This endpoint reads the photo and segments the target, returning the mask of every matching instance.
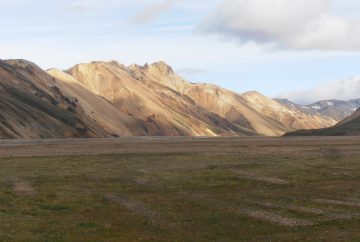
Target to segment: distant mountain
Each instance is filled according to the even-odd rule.
[[[347,101],[335,100],[325,100],[321,101],[308,105],[299,105],[292,102],[286,99],[274,99],[284,105],[292,109],[298,110],[304,113],[311,114],[317,114],[329,117],[338,121],[340,121],[351,115],[353,113],[360,107],[360,99],[356,99]]]
[[[285,136],[359,136],[360,134],[360,109],[359,109],[347,118],[340,122],[334,126],[329,128],[318,129],[308,130],[300,130],[292,132],[285,134]]]
[[[324,115],[309,113],[282,104],[257,92],[239,94],[211,84],[193,84],[186,81],[176,74],[170,66],[163,62],[141,66],[137,65],[125,66],[115,61],[107,62],[95,62],[77,65],[66,71],[52,69],[46,72],[34,64],[24,60],[0,61],[0,138],[53,138],[139,136],[241,136],[263,135],[276,136],[299,129],[314,129],[328,127],[335,124],[335,120]]]

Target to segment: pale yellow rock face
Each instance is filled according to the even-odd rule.
[[[328,117],[323,116],[306,114],[299,111],[290,109],[284,106],[272,99],[266,97],[256,92],[249,92],[242,95],[242,96],[252,109],[261,114],[269,120],[274,120],[282,125],[285,129],[282,128],[277,131],[280,136],[289,130],[308,129],[314,129],[332,126],[337,122],[335,120]]]
[[[225,120],[240,128],[245,133],[251,131],[262,135],[273,136],[279,136],[287,132],[299,129],[308,129],[328,127],[333,125],[337,122],[331,118],[315,115],[309,115],[286,107],[275,101],[256,92],[241,94],[236,93],[211,84],[191,84],[175,74],[172,68],[162,61],[149,65],[142,66],[134,65],[127,67],[116,62],[95,62],[88,64],[79,64],[68,71],[74,78],[85,86],[92,92],[105,98],[112,103],[120,111],[144,121],[152,120],[156,126],[161,126],[165,128],[154,131],[154,127],[149,127],[156,133],[168,135],[226,135],[240,133],[232,130],[214,132],[214,123],[203,118],[211,113],[223,118],[222,123],[223,128],[227,129],[228,125]]]
[[[337,122],[331,118],[315,115],[309,115],[296,110],[292,110],[282,105],[274,100],[256,92],[250,92],[243,94],[239,94],[211,84],[190,84],[171,71],[162,72],[157,69],[170,70],[173,69],[164,67],[165,63],[160,62],[146,68],[142,71],[142,75],[151,80],[158,81],[162,84],[172,88],[188,96],[207,110],[216,114],[246,128],[254,131],[260,134],[270,136],[280,136],[289,131],[301,129],[308,129],[328,127],[333,125]]]
[[[266,136],[278,136],[282,135],[290,130],[305,129],[328,127],[337,122],[329,118],[306,114],[292,110],[271,99],[256,92],[251,92],[243,94],[238,94],[213,85],[205,84],[198,84],[188,87],[185,91],[185,93],[201,104],[208,110],[217,114],[233,122],[246,127]]]

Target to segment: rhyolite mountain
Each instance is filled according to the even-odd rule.
[[[120,110],[134,116],[146,119],[150,116],[154,116],[159,120],[166,119],[175,124],[178,119],[178,114],[174,116],[174,110],[181,109],[181,113],[192,113],[194,105],[218,116],[245,130],[249,130],[258,134],[273,136],[281,135],[290,130],[295,130],[303,128],[317,128],[330,126],[336,123],[333,119],[319,115],[311,115],[291,110],[275,101],[256,92],[251,92],[243,94],[239,94],[211,84],[193,84],[186,81],[177,75],[170,66],[163,62],[159,62],[146,66],[132,65],[128,67],[113,61],[114,62],[95,62],[77,65],[65,71],[93,92],[105,98],[111,102]],[[193,105],[186,104],[181,106],[185,99],[193,103]],[[190,127],[188,122],[184,127]]]
[[[29,61],[21,60],[0,61],[0,138],[52,138],[140,136],[249,136],[258,135],[279,136],[287,132],[302,129],[316,129],[333,126],[336,122],[333,118],[319,114],[311,114],[292,109],[272,99],[255,92],[240,94],[209,84],[192,84],[177,75],[170,66],[163,62],[141,66],[137,65],[125,66],[115,61],[107,62],[95,62],[77,65],[65,71],[54,69],[45,71]]]

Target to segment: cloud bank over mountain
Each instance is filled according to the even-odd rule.
[[[224,0],[220,7],[203,22],[199,27],[200,31],[217,34],[236,39],[242,42],[254,42],[260,44],[273,46],[275,48],[296,50],[348,51],[360,50],[360,20],[355,20],[338,15],[332,12],[331,9],[333,2],[329,0],[303,0],[299,1],[279,0]]]
[[[63,69],[76,63],[83,63],[95,60],[107,60],[118,59],[127,64],[137,63],[154,62],[160,59],[168,62],[191,82],[210,82],[236,91],[240,93],[249,90],[256,90],[273,97],[280,93],[291,90],[308,89],[328,80],[338,80],[359,74],[360,51],[339,51],[340,50],[359,50],[360,41],[357,21],[360,17],[360,1],[352,0],[293,0],[205,0],[64,0],[55,1],[37,0],[0,0],[0,31],[1,59],[32,59],[44,69],[56,67]]]
[[[314,102],[318,100],[337,99],[344,100],[355,99],[360,98],[360,76],[354,77],[342,80],[325,83],[323,85],[319,85],[309,90],[297,90],[279,95],[279,97],[288,99],[294,102],[301,104],[309,104]]]

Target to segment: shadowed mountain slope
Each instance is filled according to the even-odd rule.
[[[82,137],[105,137],[108,135],[103,128],[98,125],[84,115],[79,108],[77,100],[69,98],[63,94],[61,90],[57,87],[54,78],[49,75],[34,64],[30,62],[22,60],[11,60],[9,61],[0,61],[0,138],[59,138]]]

